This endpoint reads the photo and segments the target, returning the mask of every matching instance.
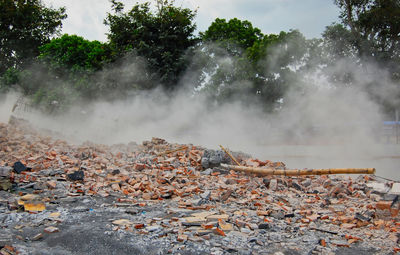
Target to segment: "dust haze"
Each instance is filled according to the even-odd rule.
[[[384,144],[382,136],[382,124],[384,120],[392,120],[390,116],[383,115],[382,110],[366,91],[372,89],[377,98],[395,103],[396,86],[390,82],[385,73],[371,64],[367,72],[352,66],[346,66],[347,70],[351,69],[355,78],[354,84],[340,86],[331,84],[321,72],[308,72],[301,75],[301,80],[296,81],[284,97],[279,107],[272,112],[266,113],[257,107],[246,106],[239,101],[235,101],[218,104],[204,95],[193,90],[183,89],[171,95],[157,88],[150,91],[138,92],[124,100],[100,101],[73,106],[68,112],[54,116],[44,114],[32,108],[19,107],[12,115],[27,119],[36,128],[53,131],[52,135],[69,141],[75,144],[80,144],[86,141],[98,143],[111,144],[135,142],[140,143],[153,137],[159,137],[174,143],[189,143],[215,149],[221,144],[232,150],[245,152],[259,158],[285,162],[291,168],[377,167],[378,174],[388,177],[400,179],[400,146]],[[0,122],[7,122],[12,113],[12,108],[20,96],[16,91],[3,96],[0,105]],[[329,72],[338,72],[343,67],[343,63],[340,63]],[[185,74],[185,81],[190,81],[189,74]]]

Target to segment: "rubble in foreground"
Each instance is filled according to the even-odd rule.
[[[391,254],[399,251],[399,204],[400,184],[382,180],[372,176],[325,176],[287,177],[273,176],[264,178],[218,169],[219,163],[232,163],[223,151],[214,151],[192,145],[171,144],[162,139],[155,138],[140,145],[134,143],[110,146],[87,143],[76,146],[44,136],[29,128],[29,123],[13,118],[9,124],[0,124],[0,254],[237,254]],[[286,169],[282,162],[260,161],[242,153],[234,153],[235,157],[245,166]]]

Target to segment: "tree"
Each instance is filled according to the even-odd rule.
[[[341,15],[342,23],[349,29],[352,34],[353,45],[357,48],[358,53],[361,58],[373,58],[375,60],[387,63],[394,59],[399,60],[400,54],[400,0],[335,0],[336,5],[341,9]]]
[[[199,62],[195,62],[194,70],[202,70],[197,73],[205,78],[196,79],[200,82],[199,88],[221,102],[234,100],[238,99],[246,104],[260,104],[268,111],[275,109],[284,95],[286,90],[297,76],[295,68],[300,65],[304,59],[308,49],[308,43],[302,34],[296,30],[277,34],[263,35],[259,29],[255,27],[248,21],[241,21],[235,18],[228,21],[221,19],[216,19],[205,32],[201,33],[202,43],[194,59],[199,59],[204,66],[199,68]]]
[[[154,80],[157,77],[165,87],[171,89],[175,87],[181,75],[186,70],[187,62],[185,55],[187,52],[197,41],[193,34],[197,26],[193,22],[196,12],[186,8],[181,8],[173,6],[168,0],[164,1],[157,1],[157,10],[155,14],[150,11],[150,3],[138,4],[134,5],[131,10],[125,13],[123,11],[124,6],[121,2],[112,1],[114,13],[108,13],[104,23],[109,26],[108,38],[115,52],[116,56],[121,56],[126,54],[131,51],[140,56],[144,57],[147,61],[150,72],[152,72]]]
[[[54,9],[45,7],[41,0],[1,0],[0,5],[0,73],[1,75],[9,68],[17,68],[21,67],[31,59],[39,54],[39,46],[49,42],[51,37],[59,32],[62,24],[62,20],[66,18],[65,8]]]
[[[74,72],[85,71],[93,71],[100,70],[105,62],[109,59],[109,50],[107,45],[95,40],[96,41],[89,41],[80,36],[65,34],[59,38],[54,38],[48,43],[39,48],[40,54],[39,59],[45,62],[53,71],[62,72],[66,71],[66,70]]]
[[[326,49],[330,54],[332,62],[336,62],[338,60],[342,58],[355,57],[357,54],[357,49],[355,46],[356,42],[353,34],[341,24],[334,24],[327,26],[322,35],[324,40],[324,42]]]
[[[385,93],[379,90],[386,90],[387,85],[393,83],[396,91],[399,91],[400,69],[400,0],[334,0],[335,4],[341,9],[341,18],[344,29],[340,28],[345,36],[340,37],[348,40],[348,45],[354,48],[358,58],[354,63],[364,69],[365,75],[370,75],[370,82],[364,85],[372,98],[381,105],[386,105],[385,109],[399,107],[398,99],[399,95],[398,92]],[[380,79],[380,81],[375,80],[374,77],[380,77],[367,72],[372,63],[378,66],[381,73],[389,73],[390,79],[388,80]],[[352,73],[346,74],[343,79],[349,84],[353,81]],[[389,97],[383,95],[391,94]],[[327,31],[328,35],[332,33]],[[377,69],[374,66],[372,70]],[[397,99],[392,98],[397,97]]]
[[[218,42],[219,46],[224,48],[233,55],[237,56],[241,54],[241,51],[253,46],[256,42],[262,39],[263,35],[261,32],[261,30],[252,26],[251,22],[246,20],[242,21],[236,18],[231,19],[227,22],[225,19],[221,19],[217,18],[208,28],[205,32],[200,34],[203,41],[207,41]]]

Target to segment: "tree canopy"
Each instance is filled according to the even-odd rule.
[[[50,42],[40,47],[39,48],[40,55],[39,58],[50,66],[51,66],[54,71],[66,69],[73,71],[86,70],[92,71],[99,70],[107,59],[110,58],[106,55],[109,53],[108,46],[98,41],[89,41],[79,36],[65,34],[59,38],[52,39]]]
[[[240,55],[240,49],[246,49],[253,46],[255,42],[261,39],[263,35],[261,32],[261,30],[252,26],[251,22],[246,20],[242,21],[236,18],[230,19],[228,22],[224,19],[217,18],[208,28],[205,32],[200,34],[203,41],[210,41],[217,42],[223,47],[227,49],[231,53],[235,55]]]
[[[46,7],[41,0],[1,0],[0,5],[0,74],[4,73],[9,68],[16,68],[20,67],[30,59],[38,55],[40,46],[50,41],[50,38],[59,32],[62,24],[62,20],[66,18],[65,8],[54,9]]]
[[[148,64],[149,69],[160,81],[167,88],[172,89],[177,83],[187,64],[185,55],[190,48],[195,45],[196,41],[194,34],[196,26],[193,22],[196,12],[186,8],[175,7],[168,0],[164,1],[157,1],[157,10],[154,14],[151,10],[149,2],[134,5],[129,12],[123,12],[124,5],[120,2],[112,1],[114,13],[108,13],[104,23],[109,26],[108,38],[116,56],[121,56],[130,51],[145,58]]]
[[[400,0],[394,0],[335,0],[336,5],[341,9],[341,13],[340,17],[344,26],[349,29],[352,35],[350,39],[351,44],[356,48],[360,57],[367,58],[374,58],[375,61],[390,63],[393,59],[399,60],[400,54]]]
[[[282,31],[275,34],[264,34],[248,20],[216,18],[205,31],[196,36],[195,10],[174,6],[174,0],[156,0],[152,2],[138,3],[126,10],[122,1],[111,0],[111,9],[103,22],[108,26],[108,42],[90,41],[76,35],[59,35],[62,22],[66,17],[65,8],[56,9],[47,7],[39,0],[2,0],[0,6],[0,91],[6,91],[17,84],[21,91],[38,102],[47,105],[54,101],[71,103],[78,98],[89,100],[99,98],[115,99],[128,96],[140,90],[148,90],[161,85],[170,92],[191,84],[195,88],[192,93],[203,93],[216,103],[238,100],[246,104],[258,104],[268,111],[281,109],[288,90],[305,89],[306,77],[309,71],[323,73],[333,86],[342,85],[351,86],[355,78],[353,70],[367,69],[368,63],[374,63],[390,75],[389,83],[398,84],[400,77],[400,0],[333,0],[340,9],[341,22],[327,26],[321,38],[306,39],[299,30]],[[366,82],[371,89],[371,97],[383,104],[383,100],[374,91],[380,82],[373,80]]]

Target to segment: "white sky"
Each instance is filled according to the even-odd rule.
[[[198,12],[195,21],[197,25],[198,31],[205,31],[216,18],[224,18],[228,20],[235,17],[242,20],[248,20],[256,27],[260,28],[264,34],[277,33],[281,31],[288,31],[291,29],[297,29],[308,38],[320,37],[326,26],[338,21],[339,9],[333,4],[333,0],[203,0],[199,1],[191,0],[176,0],[176,5],[189,8],[193,10],[197,8]],[[107,0],[42,0],[46,5],[56,7],[65,6],[67,10],[68,18],[64,20],[62,33],[75,34],[82,36],[87,39],[92,40],[106,41],[107,28],[103,23],[106,13],[111,11],[111,3]],[[144,0],[122,0],[128,10],[137,2],[147,2]],[[153,3],[154,0],[147,0]]]

